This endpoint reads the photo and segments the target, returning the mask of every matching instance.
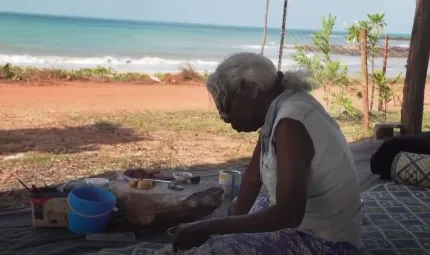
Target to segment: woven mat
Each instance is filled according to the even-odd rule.
[[[363,221],[362,238],[365,246],[370,254],[379,255],[390,255],[409,254],[413,255],[430,254],[430,190],[425,188],[390,184],[381,184],[372,188],[368,191],[362,194],[364,203],[363,212]]]
[[[362,239],[368,253],[374,255],[430,255],[430,189],[418,187],[389,184],[380,184],[363,193],[363,218]],[[131,255],[135,254],[144,255],[151,255],[163,253],[161,250],[166,247],[167,240],[159,240],[159,244],[151,243],[144,243],[131,247],[119,249],[104,249],[92,255]]]
[[[425,188],[399,185],[387,183],[377,185],[366,192],[362,193],[363,203],[363,218],[362,239],[368,253],[374,255],[398,255],[402,254],[409,255],[430,255],[430,190]],[[159,240],[159,244],[149,243],[144,243],[131,247],[119,249],[105,249],[91,255],[151,255],[165,253],[161,251],[165,247],[169,240]]]
[[[128,247],[124,248],[112,249],[104,249],[96,253],[91,253],[87,255],[158,255],[171,254],[171,249],[170,245],[163,244],[163,242],[159,243],[153,243],[145,242],[138,245]]]

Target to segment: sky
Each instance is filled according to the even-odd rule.
[[[142,20],[172,22],[248,26],[262,26],[264,21],[265,5],[266,0],[132,0],[76,0],[70,1],[48,0],[0,0],[0,11],[33,13],[57,15],[120,19]],[[343,30],[346,24],[350,24],[357,20],[365,19],[367,13],[386,13],[387,33],[411,33],[415,6],[415,0],[342,0],[290,0],[288,11],[287,28],[310,29],[316,29],[320,27],[321,16],[331,13],[337,16],[336,30]],[[269,27],[280,27],[282,18],[283,0],[271,0],[270,5],[268,23]]]

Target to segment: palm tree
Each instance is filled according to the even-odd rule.
[[[370,26],[376,31],[374,31],[378,36],[381,35],[383,32],[383,30],[386,25],[386,23],[384,19],[385,17],[385,13],[380,14],[376,13],[377,14],[367,14]]]
[[[378,43],[380,42],[380,38],[384,28],[386,25],[384,18],[385,18],[385,14],[367,14],[368,20],[363,21],[359,21],[352,25],[346,28],[347,32],[347,43],[358,44],[360,40],[360,34],[361,30],[367,30],[367,48],[368,48],[371,65],[372,74],[375,73],[375,58],[378,53]],[[370,110],[372,110],[374,102],[375,86],[374,81],[370,85]]]
[[[349,43],[359,45],[360,39],[360,32],[363,30],[369,31],[370,29],[370,25],[368,21],[356,21],[354,24],[346,27],[347,33],[346,41]]]
[[[261,50],[261,54],[265,53],[264,52],[264,48],[266,43],[267,35],[267,24],[268,18],[269,4],[270,0],[266,0],[266,5],[265,18],[264,25],[263,38]]]
[[[381,35],[383,32],[383,30],[386,25],[384,18],[385,18],[385,14],[384,13],[380,14],[375,13],[377,14],[367,14],[367,15],[372,32],[372,33],[369,37],[369,46],[371,58],[371,62],[372,74],[376,73],[375,72],[375,58],[378,53],[379,43]],[[375,85],[375,81],[372,82],[371,92],[370,109],[372,110],[374,102]],[[382,101],[381,96],[379,96],[379,101]],[[380,104],[378,102],[378,108]]]

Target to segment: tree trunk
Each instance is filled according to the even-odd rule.
[[[371,92],[370,97],[370,104],[369,111],[372,111],[373,109],[374,102],[375,84],[373,78],[373,76],[370,85]],[[372,76],[375,72],[375,54],[374,52],[370,53],[372,54],[371,58],[371,62]]]
[[[414,21],[412,31],[407,63],[405,82],[403,92],[403,98],[401,116],[401,120],[404,127],[403,132],[409,134],[421,133],[422,129],[423,108],[425,87],[427,72],[429,61],[430,39],[430,0],[416,0],[416,8]]]
[[[388,52],[388,48],[389,38],[387,34],[385,37],[384,49],[383,56],[383,65],[382,69],[384,76],[386,73],[387,66]],[[379,92],[378,103],[378,111],[382,111],[385,109],[386,112],[386,106],[384,109],[383,104],[383,100]]]
[[[362,30],[360,35],[361,53],[361,75],[362,79],[363,99],[363,124],[365,129],[370,129],[369,107],[369,97],[368,88],[369,90],[368,83],[368,76],[367,55],[367,34],[366,36],[367,31],[363,30]]]
[[[265,16],[264,25],[263,38],[261,50],[261,54],[263,55],[267,37],[267,24],[268,18],[269,4],[270,0],[266,0],[266,7]]]

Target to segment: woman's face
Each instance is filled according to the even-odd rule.
[[[215,98],[216,105],[222,120],[226,122],[226,123],[230,123],[233,129],[239,132],[251,132],[256,131],[265,123],[260,123],[257,113],[258,108],[257,104],[258,100],[254,97],[250,91],[241,89],[236,92],[225,95],[225,100]]]

